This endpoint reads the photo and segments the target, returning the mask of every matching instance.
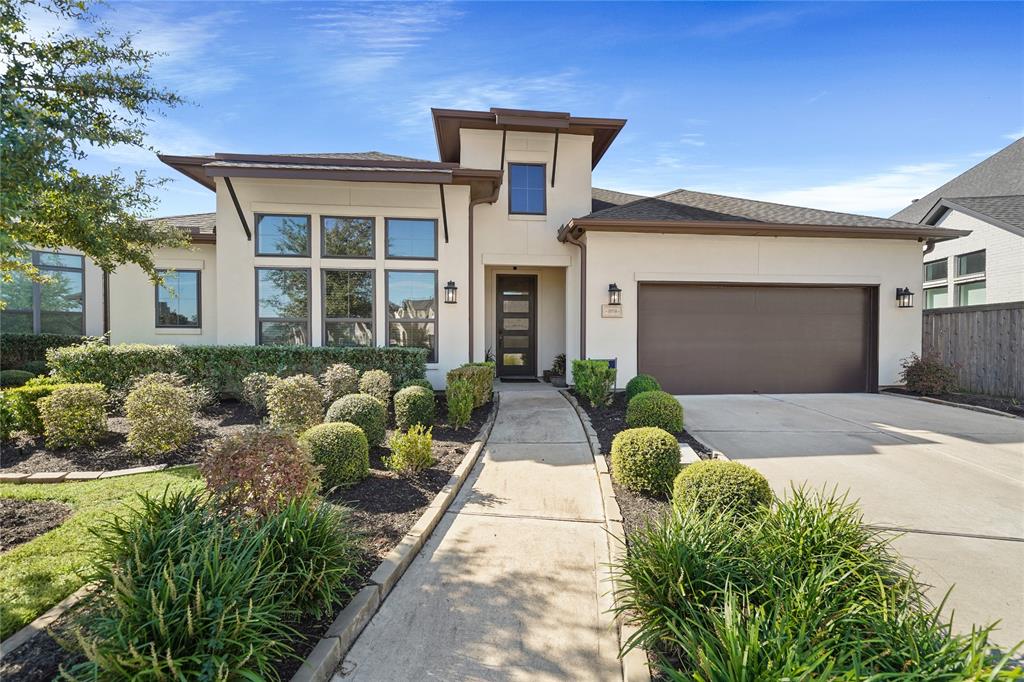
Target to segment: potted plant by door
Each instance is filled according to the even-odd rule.
[[[559,354],[554,359],[552,367],[550,371],[550,381],[553,386],[562,388],[566,387],[565,371],[566,367],[566,358],[565,354]]]

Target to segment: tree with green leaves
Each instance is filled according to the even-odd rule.
[[[161,183],[140,171],[126,178],[117,168],[102,174],[87,173],[77,167],[91,149],[124,146],[146,149],[145,128],[155,114],[184,102],[180,96],[153,83],[150,72],[155,54],[134,46],[131,35],[115,36],[98,19],[91,0],[0,0],[0,229],[0,280],[9,283],[16,271],[34,279],[42,278],[29,259],[29,249],[77,248],[107,273],[122,264],[135,263],[156,280],[156,272],[151,253],[155,247],[187,246],[187,235],[173,227],[141,218],[156,205],[151,191]],[[42,33],[29,23],[29,10],[34,5],[70,29]]]

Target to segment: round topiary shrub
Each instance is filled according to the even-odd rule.
[[[400,388],[404,389],[413,386],[420,386],[429,390],[433,393],[434,389],[430,381],[424,378],[419,379],[413,379],[405,382]]]
[[[351,366],[345,363],[337,363],[328,368],[321,377],[321,382],[326,400],[332,402],[343,396],[357,392],[359,385],[359,372]]]
[[[321,387],[312,376],[303,374],[282,379],[271,387],[267,394],[267,407],[269,415],[269,423],[272,427],[299,434],[323,420],[323,395]]]
[[[754,469],[740,463],[721,460],[706,460],[687,465],[676,478],[673,485],[673,504],[680,509],[690,509],[700,512],[710,509],[727,510],[745,515],[771,503],[773,496],[772,489],[763,475]]]
[[[678,442],[674,436],[663,429],[652,427],[627,429],[617,434],[613,440],[611,453],[612,473],[616,481],[627,488],[641,493],[658,495],[668,493],[675,477],[679,471],[680,452]]]
[[[38,402],[39,414],[44,428],[46,447],[51,448],[74,447],[94,445],[106,432],[106,409],[107,393],[100,384],[72,384],[57,388],[49,396],[41,398]]]
[[[370,395],[378,399],[387,407],[391,396],[392,384],[392,380],[391,376],[388,372],[381,370],[374,369],[364,372],[359,381],[359,392]]]
[[[281,380],[279,376],[262,372],[253,372],[244,377],[242,381],[242,400],[261,414],[267,410],[267,396],[270,390]]]
[[[371,395],[363,394],[351,394],[334,401],[327,411],[326,422],[350,422],[362,429],[370,446],[376,446],[382,443],[386,434],[387,418],[387,409],[384,403]]]
[[[626,388],[626,396],[627,402],[632,400],[635,396],[648,391],[661,391],[660,385],[654,377],[644,374],[638,374],[627,383]]]
[[[33,379],[35,375],[28,371],[13,369],[0,371],[0,387],[18,387],[24,385],[28,380]]]
[[[303,433],[299,440],[310,449],[314,462],[321,467],[320,478],[322,487],[326,489],[338,486],[349,486],[361,480],[369,474],[369,448],[367,439],[362,429],[354,424],[347,422],[330,422],[316,425]]]
[[[46,362],[42,360],[33,360],[23,364],[20,369],[23,371],[30,372],[35,375],[38,376],[46,375],[49,370]]]
[[[193,400],[186,389],[169,384],[144,382],[129,393],[125,401],[125,413],[129,427],[126,444],[131,451],[146,455],[153,455],[178,449],[186,444],[195,433]]]
[[[415,425],[421,425],[428,428],[433,424],[435,416],[435,400],[433,391],[420,386],[410,386],[401,390],[395,394],[394,403],[396,427],[404,431]]]
[[[625,419],[628,426],[632,428],[647,427],[655,427],[663,429],[671,433],[677,433],[683,430],[683,409],[680,403],[671,394],[658,390],[640,393],[630,400],[627,406]]]

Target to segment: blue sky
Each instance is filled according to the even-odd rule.
[[[157,79],[193,101],[153,122],[149,142],[166,153],[380,151],[437,159],[429,107],[484,108],[495,106],[562,110],[585,116],[625,117],[630,121],[595,172],[595,186],[653,194],[679,187],[886,216],[1024,134],[1024,3],[1000,3],[492,3],[138,2],[114,2],[103,11],[114,30],[136,32],[141,46],[162,52],[153,71]],[[143,168],[174,180],[160,190],[160,215],[213,210],[213,194],[163,166],[149,153],[117,149],[95,152],[89,167]]]

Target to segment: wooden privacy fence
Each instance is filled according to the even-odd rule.
[[[942,308],[923,311],[922,352],[926,355],[934,355],[945,364],[956,368],[960,387],[964,391],[1024,399],[1024,302],[1015,302],[964,307]]]

